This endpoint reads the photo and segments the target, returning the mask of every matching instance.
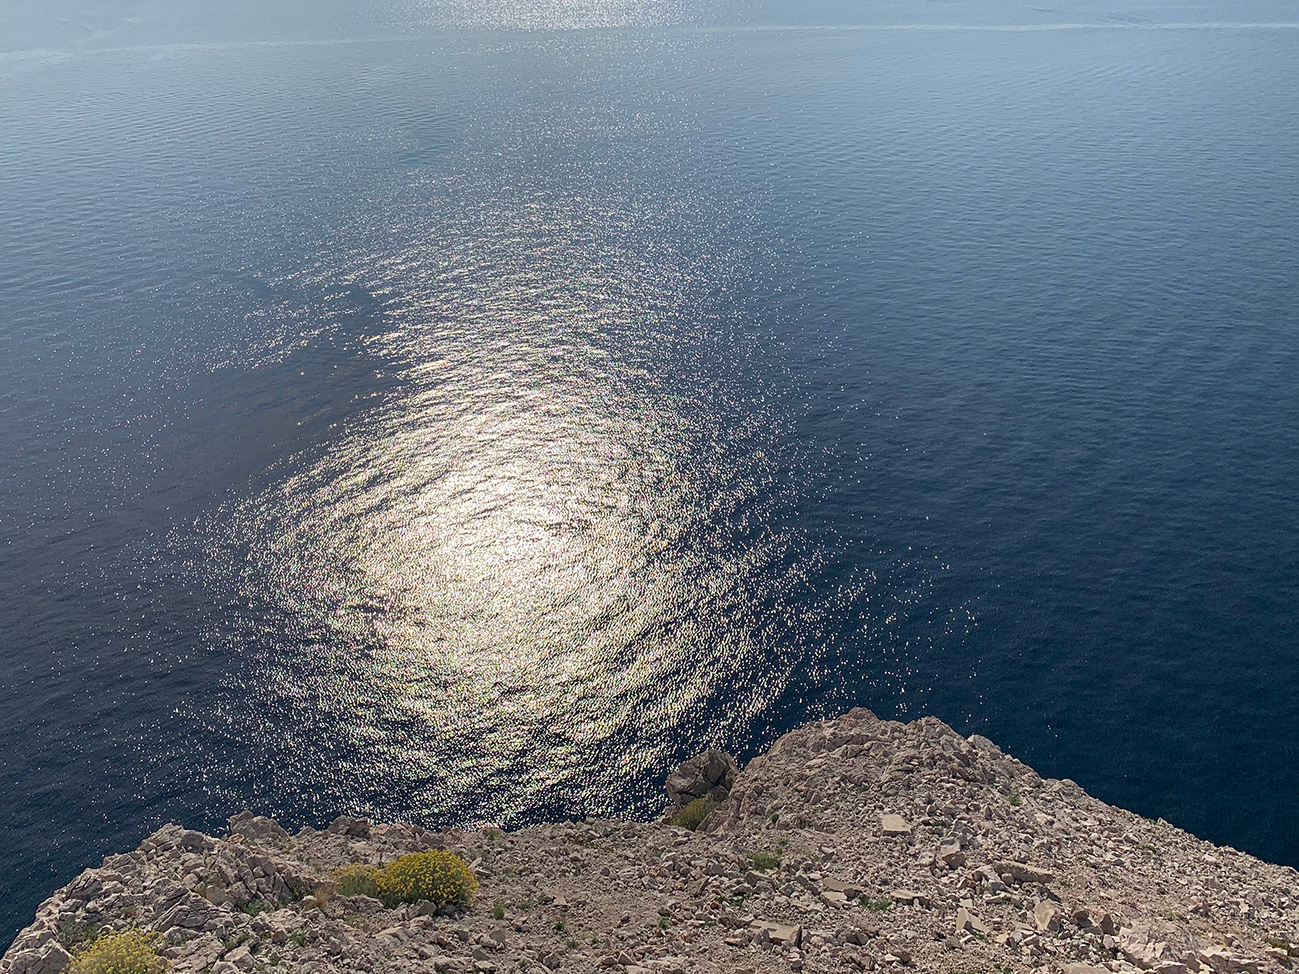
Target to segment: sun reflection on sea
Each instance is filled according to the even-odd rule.
[[[270,654],[257,693],[297,699],[347,741],[353,758],[321,773],[369,775],[411,795],[412,810],[445,806],[449,795],[494,793],[501,818],[609,760],[643,771],[719,695],[737,698],[715,728],[751,715],[784,678],[764,645],[762,612],[780,604],[777,574],[790,539],[771,529],[770,424],[753,402],[728,405],[717,378],[728,368],[710,322],[689,317],[691,279],[702,271],[679,256],[631,246],[647,221],[645,207],[569,198],[470,212],[476,235],[453,250],[397,253],[382,264],[395,283],[376,351],[400,372],[397,389],[336,444],[230,516],[227,529],[250,549],[249,598],[282,610],[299,648]],[[767,668],[740,684],[735,675],[761,655]],[[524,234],[533,244],[521,259],[516,240]]]
[[[660,26],[678,24],[690,16],[690,8],[680,0],[406,0],[403,6],[406,22],[418,26],[500,28],[536,30],[566,30],[638,26]]]

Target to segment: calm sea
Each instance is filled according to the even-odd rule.
[[[792,726],[860,704],[896,718],[934,714],[1104,798],[1275,860],[1299,864],[1299,119],[1299,9],[1292,3],[1079,2],[1055,9],[994,2],[687,3],[682,0],[388,0],[377,2],[0,1],[0,944],[52,888],[170,819],[209,829],[246,806],[297,827],[347,812],[440,825],[656,812],[668,768],[709,743],[750,757]]]

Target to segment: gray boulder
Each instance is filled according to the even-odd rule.
[[[66,968],[71,960],[70,955],[56,942],[50,942],[37,949],[23,950],[14,955],[9,970],[11,974],[58,974]]]
[[[189,930],[217,930],[229,916],[229,912],[223,912],[204,898],[196,895],[187,895],[184,899],[161,914],[154,925],[157,930],[164,932],[176,927]]]
[[[339,816],[331,823],[327,831],[332,834],[364,839],[370,838],[372,830],[371,820],[364,818],[354,818],[346,816]]]
[[[709,749],[686,762],[667,777],[666,786],[669,798],[676,806],[684,806],[697,799],[708,798],[718,802],[725,800],[738,774],[738,768],[735,760],[731,755],[716,749]]]
[[[262,816],[257,816],[246,810],[228,819],[231,835],[240,835],[255,841],[282,841],[288,839],[288,833],[275,820]]]

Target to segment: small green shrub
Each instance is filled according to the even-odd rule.
[[[671,815],[668,821],[672,825],[693,831],[697,829],[718,804],[707,797],[694,800]]]
[[[67,969],[67,974],[163,974],[169,967],[168,961],[159,955],[155,946],[157,935],[136,930],[128,930],[120,932],[106,932],[97,937],[93,943],[78,951]]]
[[[60,944],[69,952],[74,952],[79,948],[95,941],[100,933],[100,925],[96,923],[80,923],[66,919],[58,924],[56,936]]]
[[[349,896],[360,895],[379,898],[379,882],[380,870],[373,866],[361,864],[353,864],[336,871],[333,876],[339,895]]]
[[[1299,948],[1285,939],[1272,936],[1268,936],[1263,938],[1264,943],[1271,947],[1285,951],[1290,957],[1299,956]]]
[[[781,864],[781,856],[777,853],[763,851],[759,851],[750,855],[749,860],[755,870],[760,871],[770,871],[778,868]]]
[[[494,919],[499,921],[504,920],[506,916],[506,912],[503,903],[497,902],[493,905],[492,914]]]
[[[891,899],[873,899],[865,898],[860,902],[868,909],[874,912],[884,912],[890,910],[894,904]]]
[[[405,855],[389,863],[378,873],[377,882],[379,898],[388,906],[419,901],[428,901],[439,906],[450,904],[468,904],[477,890],[477,882],[467,864],[458,856],[449,852],[435,850]]]

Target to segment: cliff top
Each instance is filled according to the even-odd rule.
[[[110,857],[53,895],[0,961],[0,974],[60,974],[78,947],[102,929],[150,929],[175,974],[470,972],[610,971],[640,974],[684,972],[887,971],[1192,972],[1280,971],[1293,968],[1299,940],[1299,874],[1097,801],[1071,781],[1044,779],[979,735],[966,739],[933,717],[902,724],[860,710],[792,731],[737,775],[722,755],[705,755],[668,781],[677,802],[719,800],[693,832],[672,824],[599,820],[538,826],[513,832],[429,831],[416,826],[340,818],[327,829],[290,835],[271,820],[246,814],[232,818],[230,834],[219,838],[167,825],[131,853]],[[470,864],[480,887],[471,906],[436,908],[426,901],[389,908],[375,898],[338,892],[337,870],[352,864],[381,865],[409,852],[449,849]]]

